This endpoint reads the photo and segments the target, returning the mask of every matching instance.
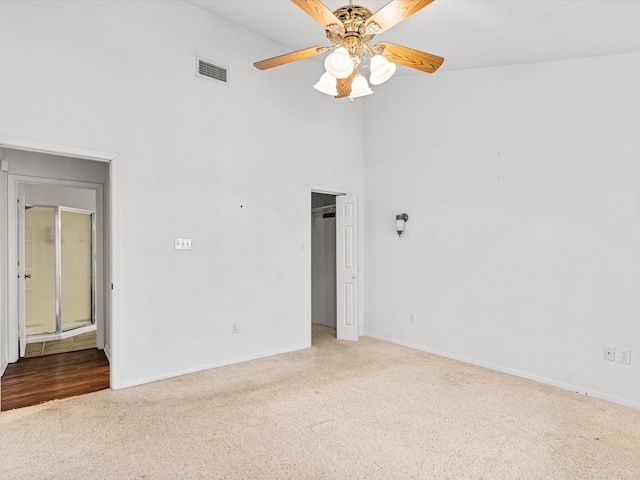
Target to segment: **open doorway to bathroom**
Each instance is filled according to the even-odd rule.
[[[114,155],[88,151],[96,160],[80,157],[76,149],[73,156],[42,152],[49,150],[36,142],[24,141],[29,148],[0,148],[2,161],[0,189],[1,247],[0,263],[3,273],[0,283],[0,291],[3,307],[0,311],[0,336],[1,410],[16,408],[104,389],[110,386],[111,307],[110,232],[110,168]]]

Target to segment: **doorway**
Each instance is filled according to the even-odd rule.
[[[2,226],[0,262],[5,273],[0,280],[2,298],[0,347],[1,373],[5,373],[9,365],[13,366],[25,353],[20,351],[28,346],[38,347],[44,338],[53,342],[57,338],[66,343],[73,339],[73,354],[90,347],[112,363],[111,334],[111,281],[110,203],[111,163],[117,155],[108,153],[41,143],[34,141],[0,137],[0,155],[2,162],[0,190],[3,194],[0,200]],[[20,327],[21,303],[27,300],[29,284],[21,291],[20,282],[34,281],[36,272],[32,264],[26,272],[27,254],[24,244],[20,253],[19,225],[26,222],[19,222],[16,202],[20,197],[29,208],[25,208],[25,220],[33,211],[54,220],[50,228],[42,229],[40,233],[52,249],[59,248],[62,258],[53,261],[64,274],[62,278],[49,283],[49,291],[58,289],[60,293],[47,301],[54,304],[54,313],[47,313],[49,324],[32,325],[27,329],[27,315],[23,315],[24,327]],[[26,195],[27,203],[20,191],[29,190],[55,192],[56,200],[43,200],[40,194],[34,196]],[[69,262],[77,262],[64,251],[67,245],[74,251],[81,250],[82,266],[64,266]],[[92,196],[94,205],[88,206],[75,202],[72,196]],[[70,280],[75,275],[89,281],[73,281],[71,287],[65,285],[65,279]],[[71,230],[73,238],[65,236],[65,225],[75,224]],[[61,222],[61,230],[56,241],[56,221]],[[56,313],[55,302],[60,302],[60,313]],[[26,391],[29,387],[28,382],[22,382]],[[19,264],[18,259],[21,254],[25,256]],[[107,387],[111,374],[107,371]],[[84,332],[93,336],[77,335]],[[57,351],[44,351],[51,354]]]
[[[310,217],[309,224],[309,240],[311,247],[308,255],[309,275],[309,345],[312,345],[312,330],[315,324],[334,329],[336,339],[357,341],[359,337],[359,309],[358,234],[358,208],[356,195],[340,193],[329,189],[309,188],[309,198]]]
[[[336,207],[336,195],[319,193],[312,193],[311,204],[311,283],[312,287],[311,304],[311,320],[313,324],[322,325],[336,330],[336,315],[337,311],[336,294],[336,221],[335,217]]]
[[[10,363],[26,355],[27,346],[36,343],[36,348],[30,348],[30,356],[40,348],[46,355],[48,342],[55,353],[75,350],[73,337],[82,334],[91,334],[95,340],[92,348],[104,348],[105,317],[104,264],[104,212],[103,185],[84,182],[34,178],[20,175],[9,175],[10,198],[16,198],[15,229],[17,233],[17,242],[10,250],[9,266],[15,264],[16,280],[10,283],[14,287],[10,300],[14,314],[9,323]]]
[[[18,224],[19,328],[20,356],[35,356],[97,347],[97,325],[96,304],[102,304],[102,292],[96,289],[96,279],[99,269],[96,260],[97,255],[96,228],[96,190],[34,184],[20,184],[18,203]]]

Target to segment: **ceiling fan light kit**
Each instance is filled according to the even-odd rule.
[[[320,92],[339,98],[347,97],[351,99],[372,94],[369,84],[378,85],[388,80],[396,71],[396,63],[428,73],[434,73],[443,62],[445,58],[398,45],[382,42],[369,46],[374,36],[387,30],[429,4],[435,0],[393,0],[373,15],[366,7],[350,4],[339,8],[332,13],[320,0],[290,0],[325,28],[326,35],[331,43],[331,47],[319,46],[308,48],[253,63],[255,67],[262,70],[311,57],[333,50],[326,58],[324,63],[326,71],[313,87]],[[369,83],[362,74],[369,70]]]
[[[325,72],[321,77],[319,81],[314,86],[315,89],[323,93],[333,96],[337,96],[338,94],[336,86],[337,82],[336,78],[330,75],[329,73]]]
[[[395,63],[389,62],[386,58],[381,55],[376,55],[371,60],[370,70],[371,74],[369,80],[372,85],[378,85],[384,83],[395,73],[397,66]]]
[[[347,78],[353,71],[355,67],[352,59],[347,49],[343,47],[339,47],[333,52],[327,56],[324,63],[327,74],[328,73],[335,78]]]
[[[357,74],[353,80],[351,90],[349,97],[351,99],[369,95],[375,93],[370,88],[365,78],[361,74]]]

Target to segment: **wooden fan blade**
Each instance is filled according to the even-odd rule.
[[[261,70],[264,70],[292,62],[312,57],[325,52],[329,50],[329,48],[324,46],[314,46],[302,50],[296,51],[275,57],[253,63],[255,67]]]
[[[356,69],[354,69],[350,76],[342,79],[337,79],[337,83],[336,86],[338,94],[335,98],[342,98],[350,95],[353,81],[355,77],[356,73]]]
[[[385,42],[380,42],[373,47],[379,46],[384,48],[382,55],[389,61],[429,73],[435,72],[444,62],[444,58],[431,54],[406,47]]]
[[[384,32],[433,2],[435,0],[395,0],[386,5],[367,20],[366,29],[373,27],[372,31],[366,30],[370,33],[374,34]],[[378,25],[381,29],[377,29],[372,24]]]
[[[304,11],[322,26],[326,29],[330,25],[335,24],[342,28],[343,26],[342,22],[319,0],[290,0]]]

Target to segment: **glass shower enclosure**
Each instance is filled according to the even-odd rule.
[[[58,206],[39,206],[33,205],[25,207],[24,218],[24,259],[25,263],[24,276],[25,281],[24,300],[27,342],[40,341],[45,337],[49,340],[64,337],[67,332],[84,327],[95,325],[95,216],[93,212]]]

